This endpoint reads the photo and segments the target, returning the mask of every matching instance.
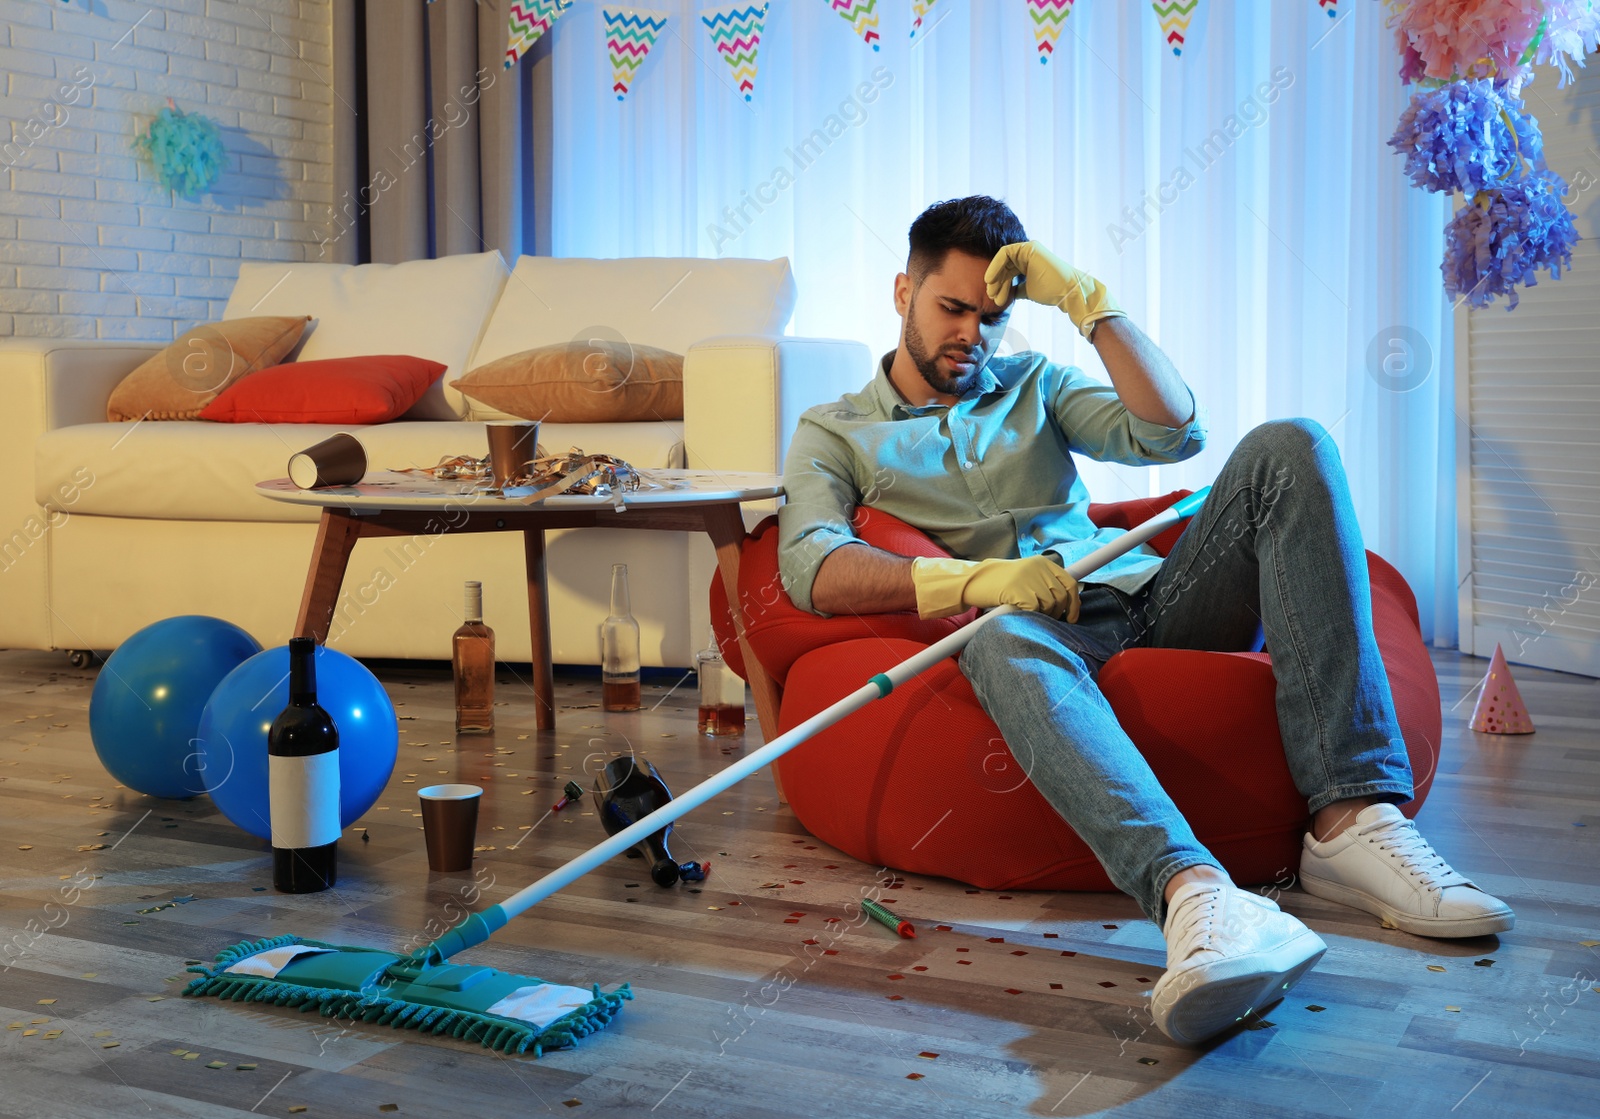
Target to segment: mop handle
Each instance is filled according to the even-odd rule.
[[[503,901],[472,915],[415,955],[436,955],[440,960],[484,940],[511,919],[778,758],[808,738],[963,649],[982,624],[995,617],[1015,611],[1015,607],[1002,604],[889,669],[871,678],[867,683],[771,741]],[[1193,514],[1202,504],[1210,487],[1204,487],[1065,568],[1077,580]]]

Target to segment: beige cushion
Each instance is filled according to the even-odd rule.
[[[593,343],[570,342],[523,351],[476,368],[451,386],[474,402],[513,416],[552,423],[596,423],[683,419],[683,356],[651,346],[632,346],[599,340]]]
[[[562,258],[522,255],[504,286],[468,368],[473,369],[527,350],[562,343],[604,340],[636,347],[651,346],[682,355],[704,338],[721,335],[782,335],[796,304],[796,286],[788,259],[625,258],[613,259]],[[446,386],[445,396],[459,401],[463,416],[476,420],[509,418],[499,411],[464,398],[454,388]],[[460,376],[451,372],[445,382]]]
[[[449,420],[466,418],[465,404],[457,393],[447,400],[443,382],[464,373],[507,275],[507,266],[497,251],[394,264],[244,263],[224,311],[224,319],[294,310],[316,316],[296,360],[314,360],[384,354],[405,354],[443,363],[446,371],[403,418]]]
[[[279,364],[300,340],[310,316],[303,313],[294,315],[245,317],[196,327],[139,365],[113,389],[106,408],[108,421],[194,419],[210,401],[232,384],[257,370]]]
[[[352,431],[367,450],[370,470],[433,465],[448,454],[486,455],[488,437],[483,423],[423,421],[348,427],[306,424],[223,424],[189,421],[163,424],[81,424],[46,432],[38,439],[34,463],[36,500],[62,505],[62,487],[75,491],[71,515],[155,518],[185,521],[316,521],[320,510],[272,500],[254,490],[257,481],[286,477],[289,456],[340,431]],[[643,469],[682,465],[681,422],[549,425],[541,428],[540,443],[552,453],[575,447],[618,456]]]

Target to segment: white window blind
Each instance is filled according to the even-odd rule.
[[[1542,67],[1537,83],[1524,91],[1528,108],[1541,122],[1547,161],[1570,184],[1567,199],[1583,239],[1574,249],[1571,272],[1520,291],[1519,308],[1507,314],[1503,300],[1481,311],[1456,310],[1458,509],[1461,649],[1485,657],[1500,643],[1509,661],[1600,677],[1600,56],[1596,55],[1565,90],[1557,90],[1554,71]]]

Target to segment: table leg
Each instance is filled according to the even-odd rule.
[[[293,635],[311,637],[319,643],[326,643],[339,593],[353,548],[362,531],[361,519],[344,510],[329,507],[323,510],[319,526],[310,567]]]
[[[746,679],[752,690],[764,739],[770,741],[778,735],[778,715],[782,696],[776,684],[766,673],[749,644],[738,588],[741,545],[746,535],[743,519],[737,503],[704,507],[705,528],[715,547],[720,572],[746,670]],[[787,803],[775,763],[771,771],[780,804]]]
[[[524,536],[530,627],[531,661],[536,707],[536,728],[543,731],[554,729],[553,668],[548,609],[548,595],[545,542],[543,528],[532,527],[524,530]]]

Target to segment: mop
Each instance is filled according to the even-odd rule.
[[[473,1040],[510,1055],[567,1047],[608,1024],[632,994],[627,984],[612,992],[559,985],[482,966],[447,963],[454,955],[483,942],[521,913],[768,764],[820,731],[963,649],[983,623],[1016,608],[1001,605],[864,684],[860,688],[505,900],[468,916],[433,942],[404,955],[363,947],[339,946],[289,935],[243,942],[219,952],[213,964],[188,967],[200,976],[188,984],[183,994],[319,1010],[321,1015]],[[1210,489],[1203,488],[1065,568],[1078,580],[1198,511]]]

